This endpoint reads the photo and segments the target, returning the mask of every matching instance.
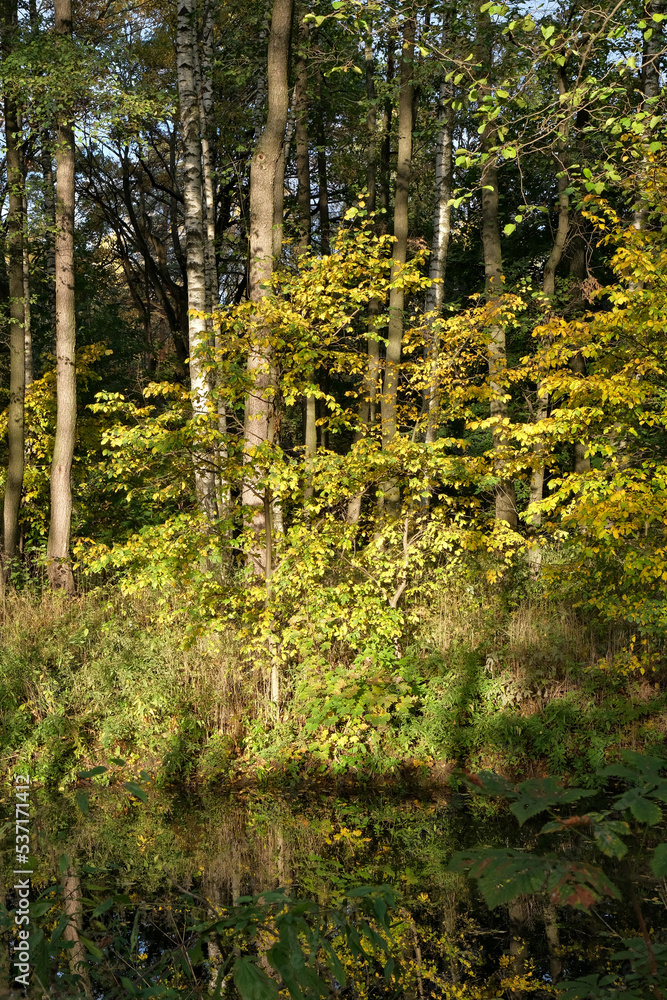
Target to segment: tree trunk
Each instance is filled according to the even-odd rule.
[[[283,148],[289,103],[288,78],[288,60],[293,0],[274,0],[268,49],[267,81],[268,85],[268,111],[266,125],[258,141],[252,158],[250,181],[250,246],[249,291],[251,301],[258,302],[268,294],[273,267],[274,190]],[[273,439],[273,376],[269,332],[256,322],[252,329],[247,368],[255,388],[245,401],[244,448],[246,462],[251,463],[257,447]],[[252,509],[252,527],[258,545],[250,558],[256,573],[264,573],[267,568],[267,533],[270,528],[265,513],[267,506],[263,493],[257,488],[254,473],[250,470],[243,489],[243,503]]]
[[[201,353],[209,341],[206,319],[207,294],[202,173],[202,153],[200,131],[201,104],[195,84],[197,38],[196,38],[194,0],[179,0],[177,23],[177,79],[184,158],[183,191],[185,212],[186,259],[188,306],[188,333],[191,394],[194,419],[205,428],[211,413],[210,386]],[[216,514],[214,462],[212,454],[199,445],[193,455],[197,499],[201,510],[210,521]]]
[[[68,919],[68,923],[63,934],[64,940],[72,942],[74,946],[68,951],[70,970],[80,977],[86,997],[92,997],[92,988],[89,974],[86,949],[80,938],[83,928],[83,917],[82,896],[79,878],[70,872],[62,878],[64,902],[64,911]]]
[[[550,301],[555,293],[555,275],[565,247],[570,227],[567,163],[567,141],[569,133],[569,118],[562,125],[561,133],[563,137],[559,144],[559,149],[556,162],[559,168],[558,185],[558,216],[557,229],[550,255],[545,265],[543,276],[543,291]],[[538,462],[532,473],[529,500],[531,504],[540,502],[543,498],[545,472],[541,441],[536,441],[534,449]],[[540,383],[537,388],[537,395],[534,421],[537,425],[548,416],[549,397],[546,388]],[[531,572],[535,575],[539,573],[541,562],[541,549],[535,548],[530,551]],[[561,67],[558,73],[558,90],[561,101],[566,97],[565,73]],[[541,526],[541,512],[536,512],[530,516],[529,523],[534,527]],[[545,348],[549,344],[544,342],[540,346]]]
[[[492,124],[487,124],[481,137],[481,151],[484,158],[481,177],[482,195],[482,233],[485,273],[485,291],[487,303],[491,304],[503,294],[504,283],[499,225],[499,198],[496,159],[496,154],[489,151],[495,142],[495,130]],[[491,327],[488,351],[488,363],[490,383],[490,415],[500,422],[508,417],[508,407],[504,398],[505,390],[500,381],[507,364],[505,327],[496,322]],[[496,423],[493,430],[494,470],[499,479],[495,493],[495,520],[507,522],[514,529],[517,524],[516,495],[513,480],[503,477],[503,464],[499,457],[504,443],[504,435]],[[481,36],[478,59],[486,69],[491,70],[491,47]],[[490,30],[488,15],[480,19],[480,33]]]
[[[320,68],[317,66],[316,73],[317,91],[319,104],[316,129],[317,149],[318,184],[318,212],[320,235],[320,245],[322,255],[326,256],[330,254],[330,225],[328,191],[327,159],[326,154],[326,130],[324,116],[323,82]]]
[[[49,130],[43,127],[40,131],[40,157],[42,172],[44,217],[46,225],[45,235],[46,249],[46,278],[47,292],[51,325],[51,334],[55,344],[56,332],[56,314],[55,275],[56,271],[55,256],[56,207],[52,157]]]
[[[9,199],[7,219],[10,343],[10,376],[8,418],[8,463],[3,512],[4,528],[4,556],[6,560],[13,560],[17,554],[19,533],[18,519],[24,475],[25,328],[24,283],[23,269],[24,181],[21,165],[21,139],[16,101],[5,94],[4,104],[7,177]],[[2,31],[4,55],[10,47],[12,35],[16,27],[17,11],[15,0],[11,0],[4,6]]]
[[[56,312],[56,370],[57,418],[51,474],[51,516],[47,546],[47,571],[53,589],[64,589],[69,595],[75,591],[69,551],[72,506],[71,474],[76,432],[76,335],[74,269],[75,156],[74,135],[70,109],[63,109],[58,126],[56,152],[56,196],[55,276]],[[72,17],[71,0],[54,0],[56,33],[68,42],[72,35]]]
[[[427,313],[432,313],[437,318],[441,314],[444,298],[444,282],[451,227],[451,207],[449,203],[452,197],[453,181],[453,127],[452,88],[443,75],[440,87],[439,129],[436,153],[435,174],[435,203],[433,223],[433,234],[429,272],[430,279],[435,282],[427,291],[425,307]],[[426,390],[427,423],[425,437],[426,443],[434,443],[437,429],[438,400],[440,387],[437,373],[438,353],[437,334],[431,329],[427,350],[427,368],[429,380]],[[443,48],[447,48],[450,43],[451,25],[446,21],[443,30]]]
[[[389,90],[393,82],[394,76],[394,55],[395,37],[393,23],[387,33],[387,68],[386,79],[388,90],[384,103],[381,130],[380,161],[380,184],[379,207],[384,213],[382,224],[382,231],[386,232],[390,200],[391,160],[391,138],[393,111],[392,101]]]
[[[301,253],[310,246],[311,236],[311,192],[308,125],[308,73],[307,50],[309,39],[309,27],[300,16],[294,99],[296,155],[298,219],[298,249]],[[306,467],[317,452],[316,399],[314,395],[307,393],[305,411],[304,446]],[[312,496],[312,485],[308,484],[305,491],[306,496]],[[313,370],[309,375],[312,381],[315,374]]]
[[[309,25],[299,16],[298,47],[296,61],[296,79],[294,95],[297,183],[298,225],[298,245],[301,251],[310,245],[311,220],[309,142],[308,127],[308,70],[307,53],[309,38]]]
[[[354,439],[356,444],[374,426],[377,418],[377,389],[380,370],[380,356],[375,321],[381,310],[381,303],[376,299],[371,299],[368,306],[367,364],[363,389],[363,395],[359,405],[359,427]],[[367,188],[366,209],[370,215],[376,208],[377,155],[376,151],[377,135],[376,93],[374,76],[375,70],[372,43],[372,29],[370,25],[365,40],[365,75],[367,110],[366,122],[367,132]],[[350,525],[357,522],[361,513],[362,493],[352,497],[348,504],[347,520]]]
[[[412,150],[413,102],[413,67],[415,32],[415,21],[413,16],[404,20],[400,80],[398,119],[398,152],[394,214],[394,235],[392,279],[398,275],[407,259],[408,219],[408,203]],[[404,293],[402,288],[392,288],[390,292],[389,317],[381,410],[382,438],[385,446],[391,442],[397,432],[397,392],[403,330]],[[398,500],[397,487],[392,485],[387,496],[389,503],[397,504]]]

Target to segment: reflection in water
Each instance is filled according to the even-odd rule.
[[[471,883],[447,869],[453,850],[483,845],[520,846],[517,824],[501,815],[475,813],[482,806],[457,796],[433,799],[428,793],[409,795],[264,794],[248,791],[199,799],[177,792],[152,790],[148,807],[114,786],[92,794],[90,816],[81,815],[69,797],[36,793],[34,889],[43,895],[33,928],[46,986],[55,995],[110,998],[129,995],[128,983],[174,990],[178,996],[208,997],[217,972],[242,946],[232,935],[213,935],[197,950],[195,925],[225,912],[240,897],[268,893],[280,887],[324,905],[336,905],[354,886],[389,884],[400,890],[395,932],[396,979],[386,983],[378,962],[343,961],[349,981],[343,995],[361,999],[393,997],[397,988],[410,1000],[471,998],[547,996],[547,984],[602,966],[613,947],[608,938],[608,928],[622,932],[633,926],[626,904],[610,904],[596,931],[590,915],[556,907],[548,898],[523,898],[489,913]],[[265,957],[274,940],[268,923],[253,946],[267,972],[274,975]],[[61,941],[53,937],[62,911],[69,919]],[[8,887],[13,858],[6,849],[3,861]],[[4,927],[4,956],[8,955],[11,914]],[[3,988],[10,987],[6,957],[2,968]],[[8,911],[16,904],[9,890],[4,900]],[[66,854],[70,860],[59,877],[59,863]]]

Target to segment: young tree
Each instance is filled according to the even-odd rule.
[[[56,237],[55,245],[57,419],[51,473],[51,513],[47,546],[47,572],[53,589],[63,589],[70,594],[74,592],[74,582],[69,551],[72,503],[71,474],[76,432],[77,399],[76,394],[76,334],[74,268],[75,154],[72,108],[61,109],[58,124],[56,148]],[[65,46],[72,37],[72,0],[54,0],[55,31]]]
[[[205,423],[210,413],[210,386],[201,355],[209,340],[206,319],[207,305],[211,305],[211,276],[207,279],[204,227],[205,206],[203,202],[201,125],[202,121],[202,105],[195,81],[198,43],[196,29],[194,0],[178,0],[177,31],[177,76],[184,159],[183,193],[185,210],[185,219],[190,379],[194,414]],[[197,497],[201,510],[210,521],[215,515],[215,469],[212,455],[204,448],[199,448],[193,456]]]
[[[292,15],[292,0],[274,0],[268,48],[267,70],[268,104],[267,120],[253,154],[250,176],[250,229],[249,298],[256,303],[269,294],[274,252],[274,205],[276,181],[281,174],[279,168],[283,150],[289,103],[288,76],[289,46]],[[273,377],[268,332],[258,323],[253,325],[252,340],[247,362],[247,370],[253,384],[245,405],[244,450],[249,463],[258,447],[274,438]],[[252,528],[258,542],[252,565],[257,573],[270,572],[267,555],[270,544],[270,523],[266,522],[271,503],[257,485],[255,477],[250,469],[243,488],[243,503],[252,509]],[[263,534],[265,538],[264,548],[260,540]]]
[[[4,499],[4,556],[7,561],[13,559],[17,554],[19,531],[18,519],[24,475],[24,408],[25,386],[25,317],[23,228],[24,224],[24,179],[21,161],[21,135],[16,99],[6,90],[4,101],[5,134],[8,198],[7,232],[9,295],[10,346],[10,375],[8,421],[8,459],[7,478]],[[10,52],[17,26],[17,0],[5,0],[2,9],[2,46],[3,56]]]
[[[408,227],[408,206],[412,153],[413,103],[413,67],[416,25],[414,16],[410,15],[404,19],[401,61],[398,115],[398,149],[394,214],[394,236],[392,277],[398,276],[407,259]],[[404,291],[402,287],[393,287],[390,292],[389,315],[381,410],[383,445],[388,445],[397,433],[398,380],[403,334]],[[399,499],[396,486],[389,485],[387,497],[389,504],[396,505]]]

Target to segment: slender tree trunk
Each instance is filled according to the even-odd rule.
[[[435,203],[433,223],[433,235],[429,273],[430,280],[436,282],[427,290],[425,308],[427,313],[431,313],[437,318],[441,313],[444,300],[444,282],[451,229],[451,201],[453,186],[453,130],[454,118],[452,104],[452,88],[443,75],[440,87],[439,129],[435,165]],[[426,390],[427,423],[425,437],[426,444],[435,441],[438,419],[439,378],[437,373],[438,355],[437,333],[431,328],[427,349],[427,368],[429,380]],[[443,48],[447,48],[450,43],[451,24],[447,20],[443,29]]]
[[[311,234],[311,193],[308,120],[308,59],[309,27],[299,12],[299,21],[298,48],[296,62],[296,80],[294,94],[298,220],[298,250],[301,254],[310,246]],[[316,398],[313,393],[306,394],[305,410],[304,447],[306,468],[308,467],[317,451]],[[305,489],[305,496],[312,496],[313,490],[310,484]],[[309,378],[313,381],[316,374],[311,370]]]
[[[81,977],[82,983],[86,997],[92,997],[92,988],[89,974],[86,949],[81,939],[81,934],[83,930],[83,917],[82,896],[79,878],[70,872],[62,880],[64,899],[64,911],[69,920],[62,937],[67,941],[72,942],[72,946],[69,950],[69,964],[72,972]]]
[[[413,102],[413,67],[415,32],[415,17],[409,17],[404,21],[400,79],[398,118],[398,152],[394,215],[394,237],[392,279],[399,275],[407,259],[408,223],[408,201],[412,152]],[[397,401],[398,379],[403,332],[404,293],[402,288],[392,288],[390,292],[389,317],[381,412],[383,445],[388,445],[397,433]],[[395,504],[399,501],[397,486],[390,486],[387,502]]]
[[[4,101],[6,157],[8,192],[7,238],[8,256],[10,342],[10,376],[8,418],[8,463],[3,512],[4,528],[4,558],[11,561],[17,554],[19,534],[18,520],[24,473],[25,315],[23,274],[24,180],[21,165],[21,138],[16,100],[6,94]],[[4,5],[2,31],[4,56],[11,45],[11,38],[16,27],[17,13],[15,0]]]
[[[74,267],[75,158],[74,135],[70,109],[65,109],[58,124],[56,152],[56,234],[55,238],[56,352],[57,418],[51,474],[51,516],[47,546],[47,572],[53,589],[63,589],[70,594],[75,591],[69,551],[72,507],[71,474],[76,432],[76,337]],[[72,35],[72,17],[71,0],[54,0],[56,33],[68,42]]]
[[[482,233],[485,273],[486,302],[491,304],[503,294],[504,282],[499,225],[499,194],[495,153],[489,152],[495,141],[495,131],[492,124],[487,124],[481,137],[481,149],[484,159],[481,178],[482,194]],[[491,326],[488,350],[488,363],[490,382],[490,415],[499,422],[508,418],[508,407],[504,398],[505,390],[501,382],[507,361],[505,327],[498,322]],[[496,490],[495,503],[495,515],[497,520],[507,522],[513,529],[517,524],[516,496],[513,480],[504,477],[503,463],[498,456],[503,449],[504,435],[496,424],[493,429],[494,468],[499,480]],[[491,49],[482,34],[490,30],[488,15],[480,18],[480,29],[479,61],[491,72]]]
[[[557,157],[557,164],[559,168],[558,185],[558,217],[557,228],[551,252],[544,269],[543,278],[543,291],[550,301],[555,293],[555,282],[556,270],[562,257],[570,227],[569,196],[567,192],[569,181],[567,174],[567,141],[569,133],[569,118],[562,125],[562,136]],[[538,441],[533,447],[538,461],[532,473],[529,499],[531,504],[540,502],[543,498],[545,472],[542,443]],[[537,425],[548,416],[549,397],[546,389],[541,382],[538,386],[534,421]],[[541,549],[535,548],[530,551],[531,572],[536,576],[539,572],[541,561]],[[561,67],[558,74],[558,90],[561,103],[566,94],[565,72]],[[541,512],[535,512],[529,519],[533,527],[539,527],[541,523]],[[540,346],[545,347],[549,344],[544,340]]]
[[[324,107],[323,84],[321,69],[317,66],[316,73],[316,79],[318,99],[318,112],[316,130],[317,150],[318,186],[318,210],[321,253],[325,256],[330,255],[330,224],[328,190],[328,181],[326,147],[326,127],[324,117]]]
[[[55,276],[56,271],[55,256],[56,206],[52,156],[49,130],[43,127],[40,131],[40,157],[42,172],[44,216],[46,228],[45,236],[46,250],[46,280],[52,338],[55,345],[56,331],[56,296],[55,289],[56,285]]]
[[[251,163],[250,190],[250,248],[249,291],[251,301],[258,302],[268,294],[273,267],[274,190],[283,148],[289,103],[288,78],[288,59],[292,12],[292,0],[274,0],[268,49],[267,79],[268,83],[268,111],[266,124],[256,146]],[[244,449],[247,463],[251,463],[255,452],[264,442],[273,440],[273,376],[269,333],[257,321],[251,331],[251,342],[247,366],[254,388],[245,402]],[[243,503],[252,509],[252,528],[258,544],[251,560],[256,573],[266,572],[270,527],[266,515],[267,505],[265,496],[258,490],[253,472],[249,471],[243,490]]]
[[[380,352],[376,329],[375,320],[381,311],[381,303],[376,299],[371,299],[368,306],[367,366],[364,380],[363,395],[359,405],[359,429],[355,434],[355,444],[374,427],[377,417],[377,390],[380,371]],[[372,29],[369,22],[369,28],[365,40],[365,75],[367,110],[366,124],[367,130],[367,190],[366,209],[370,215],[376,208],[377,176],[377,121],[374,54],[372,44]],[[348,505],[347,520],[352,525],[357,522],[361,513],[362,493],[351,499]]]
[[[299,12],[298,45],[296,63],[296,78],[294,100],[296,154],[299,249],[305,249],[310,245],[311,223],[311,203],[308,116],[308,59],[309,27]]]
[[[664,14],[666,4],[664,0],[649,0],[646,6],[646,16],[652,33],[650,38],[646,40],[642,62],[641,81],[643,93],[643,103],[652,105],[660,92],[660,57],[663,51],[664,39],[662,21],[653,21],[653,15],[660,16]],[[635,228],[640,229],[644,228],[645,222],[645,210],[640,203],[635,210],[634,217]],[[646,161],[638,171],[638,182],[637,186],[640,190],[646,180]],[[648,128],[646,141],[648,141]]]
[[[386,233],[390,199],[391,173],[391,139],[393,112],[393,106],[390,93],[388,93],[384,102],[381,130],[380,159],[380,176],[379,207],[384,213],[382,224],[382,231]],[[390,89],[394,79],[394,57],[395,37],[393,25],[387,32],[387,85]]]
[[[183,191],[185,211],[185,221],[190,381],[194,416],[205,428],[211,412],[210,386],[201,353],[209,341],[206,319],[207,292],[202,173],[202,153],[200,131],[201,104],[195,83],[196,66],[197,62],[194,0],[179,0],[177,15],[177,77],[184,159]],[[200,508],[210,521],[216,514],[215,480],[213,456],[207,448],[199,446],[193,456],[197,497]]]

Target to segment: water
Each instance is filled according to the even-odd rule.
[[[545,893],[488,911],[473,881],[448,869],[454,851],[482,846],[535,848],[540,821],[521,830],[512,816],[472,796],[425,789],[340,791],[303,785],[285,792],[172,789],[148,788],[146,805],[120,784],[92,793],[87,816],[76,803],[76,794],[51,794],[35,789],[31,822],[33,963],[37,975],[53,995],[126,996],[152,989],[152,995],[210,996],[215,969],[244,952],[255,956],[271,946],[272,920],[253,942],[238,930],[211,941],[195,927],[226,913],[236,899],[283,889],[291,896],[355,916],[346,893],[361,885],[390,885],[400,894],[392,915],[396,923],[395,978],[387,983],[382,973],[388,955],[363,963],[341,954],[349,978],[344,990],[333,976],[326,977],[333,993],[361,999],[400,996],[458,998],[547,996],[550,981],[604,970],[621,937],[640,935],[633,891],[648,928],[662,928],[667,900],[665,881],[654,878],[640,854],[621,863],[602,858],[603,867],[625,887],[622,900],[603,899],[589,913],[555,905]],[[7,910],[14,909],[13,826],[4,842],[3,863]],[[558,848],[585,862],[601,860],[576,828]],[[63,949],[65,912],[81,924],[73,946]],[[3,974],[7,979],[9,951],[5,946]],[[71,975],[78,955],[80,980]]]

